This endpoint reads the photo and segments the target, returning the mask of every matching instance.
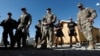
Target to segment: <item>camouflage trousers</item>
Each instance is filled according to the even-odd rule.
[[[81,28],[81,30],[83,34],[87,41],[93,41],[93,33],[92,33],[93,31],[93,27],[91,23],[90,22],[86,22],[86,23],[81,25],[82,30]]]

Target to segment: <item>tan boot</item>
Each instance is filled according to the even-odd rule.
[[[95,49],[95,45],[94,45],[93,41],[89,41],[89,45],[87,49],[88,50],[94,50]]]

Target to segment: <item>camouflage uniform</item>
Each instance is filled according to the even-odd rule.
[[[91,17],[95,18],[96,17],[96,13],[95,10],[88,8],[84,8],[84,10],[80,11],[79,10],[78,17],[78,23],[81,27],[81,31],[82,31],[85,37],[88,41],[92,41],[93,40],[92,31],[93,26],[93,22],[89,22],[89,18]]]
[[[90,8],[83,8],[83,5],[81,3],[77,5],[79,6],[77,7],[81,10],[78,12],[78,25],[80,29],[80,30],[83,34],[84,36],[87,40],[88,42],[89,40],[89,45],[88,49],[94,49],[95,48],[93,42],[93,35],[92,31],[93,29],[93,19],[95,19],[97,15],[95,10],[94,10]]]
[[[44,24],[47,23],[46,19],[43,19],[41,25],[42,23],[41,28],[42,35],[41,42],[41,48],[47,48],[47,43],[48,31],[48,26]]]
[[[45,48],[47,44],[48,44],[50,48],[53,40],[52,38],[53,38],[54,29],[52,28],[54,28],[54,24],[56,20],[56,16],[55,15],[51,13],[51,8],[48,8],[47,10],[47,14],[44,16],[42,20],[43,20],[42,23],[43,21],[42,26],[42,39],[41,41],[45,43],[45,44]],[[47,40],[48,38],[48,43],[45,42],[47,42],[46,38]],[[44,40],[45,38],[45,41],[42,40]],[[43,32],[44,32],[44,33],[43,34]]]
[[[18,25],[16,33],[17,42],[17,46],[20,47],[21,41],[22,38],[22,44],[24,48],[26,45],[26,41],[28,33],[29,27],[32,21],[32,18],[30,14],[28,13],[24,13],[26,14],[22,14],[20,18],[19,17]]]
[[[46,22],[46,23],[50,23],[51,24],[47,24],[46,27],[46,31],[45,32],[47,33],[44,33],[48,35],[48,45],[51,45],[52,43],[54,31],[53,28],[54,28],[54,24],[56,20],[56,16],[55,15],[51,13],[52,14],[48,14],[43,17],[44,20],[45,18]]]

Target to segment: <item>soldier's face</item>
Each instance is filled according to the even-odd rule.
[[[83,9],[83,6],[81,6],[77,7],[81,10]]]
[[[8,17],[11,17],[13,15],[8,15]]]
[[[26,10],[22,10],[23,13],[26,13]]]
[[[41,23],[41,21],[37,21],[40,23]]]
[[[47,13],[50,13],[52,11],[48,10],[47,9]]]

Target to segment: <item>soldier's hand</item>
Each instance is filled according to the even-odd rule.
[[[52,23],[50,22],[47,23],[48,25]]]
[[[78,29],[81,30],[82,29],[80,25],[78,25]]]
[[[46,24],[48,23],[43,23],[44,26],[48,25]]]
[[[92,17],[91,17],[87,20],[89,20],[89,22],[93,23],[94,21]]]
[[[22,32],[25,32],[25,29],[22,29]]]

